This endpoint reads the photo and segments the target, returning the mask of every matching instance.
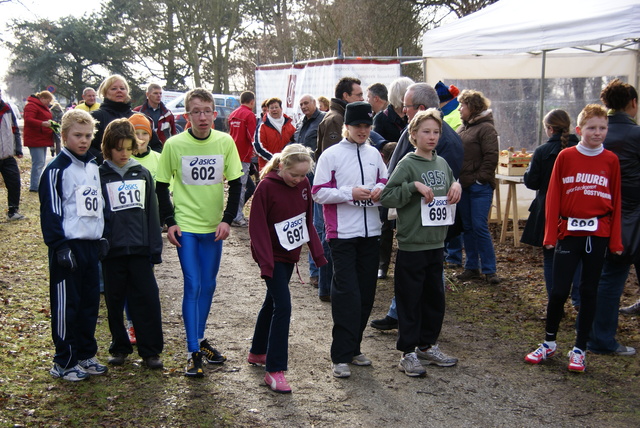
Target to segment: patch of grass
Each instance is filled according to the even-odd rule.
[[[47,249],[42,239],[39,218],[39,204],[37,194],[28,192],[29,161],[23,158],[19,163],[22,175],[21,212],[27,216],[26,220],[6,222],[6,189],[0,179],[0,206],[4,207],[0,221],[0,360],[0,426],[35,426],[70,427],[103,426],[107,427],[158,426],[234,426],[234,415],[212,398],[216,393],[216,385],[206,379],[198,380],[186,379],[180,369],[169,369],[154,371],[144,368],[134,352],[124,367],[111,368],[106,376],[95,376],[86,381],[75,383],[53,379],[48,372],[52,364],[54,349],[51,341]],[[110,339],[105,304],[102,300],[96,335],[99,346],[98,358],[106,362]],[[181,367],[184,362],[184,344],[179,341],[167,341],[163,355],[166,367]]]

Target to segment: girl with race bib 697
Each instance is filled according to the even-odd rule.
[[[416,148],[415,153],[409,153],[399,162],[382,193],[381,200],[382,205],[391,208],[397,208],[397,230],[398,250],[394,278],[399,327],[396,348],[404,353],[399,364],[399,369],[409,376],[423,376],[427,373],[422,364],[434,364],[445,367],[457,364],[457,359],[446,355],[439,350],[437,343],[445,314],[445,290],[443,280],[444,243],[449,225],[453,224],[455,217],[455,205],[460,199],[462,190],[447,162],[435,152],[435,148],[441,135],[442,121],[440,112],[433,108],[416,114],[409,125],[409,140]]]
[[[288,340],[291,311],[291,299],[288,285],[295,265],[299,260],[302,244],[307,243],[317,267],[327,264],[320,241],[313,225],[313,212],[310,185],[306,177],[312,167],[313,161],[307,149],[298,143],[284,147],[283,152],[275,154],[261,172],[261,180],[254,194],[251,208],[249,228],[252,255],[260,267],[261,277],[265,280],[267,287],[266,297],[257,319],[251,348],[248,357],[248,363],[255,365],[266,366],[265,382],[274,392],[290,394],[291,390],[282,372],[287,371],[288,355]]]

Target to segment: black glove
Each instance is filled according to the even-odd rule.
[[[72,271],[75,271],[77,267],[77,263],[74,255],[70,248],[65,246],[66,247],[61,248],[56,251],[57,258],[57,262],[60,266],[64,268],[68,268]]]
[[[110,247],[108,240],[105,238],[100,238],[97,243],[98,247],[98,256],[99,260],[103,260],[107,255],[109,251]]]

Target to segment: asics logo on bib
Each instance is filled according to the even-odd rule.
[[[430,207],[437,206],[435,207],[442,206],[446,206],[448,202],[447,201],[446,199],[434,199],[427,205]]]
[[[140,189],[139,188],[137,184],[123,183],[118,187],[118,191],[136,190]]]
[[[216,159],[200,159],[196,157],[191,161],[189,165],[191,166],[200,165],[215,165],[216,163]]]
[[[302,218],[300,218],[294,221],[289,221],[283,226],[282,230],[286,232],[289,228],[294,228],[302,224],[302,223],[304,219]]]
[[[94,189],[90,187],[88,187],[83,191],[82,195],[84,196],[90,195],[97,195],[97,189]]]

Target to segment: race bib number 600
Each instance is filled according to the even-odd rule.
[[[429,203],[425,203],[422,197],[421,209],[422,225],[425,226],[442,226],[454,224],[456,205],[449,205],[446,195],[442,197],[436,197]]]
[[[202,156],[182,156],[182,182],[186,185],[209,185],[221,183],[223,181],[224,163],[224,155],[204,155]]]
[[[121,182],[109,182],[106,187],[112,212],[135,208],[145,209],[146,184],[144,180],[126,180]]]
[[[75,192],[76,198],[76,212],[79,217],[99,217],[99,214],[102,209],[102,197],[97,186],[83,185],[82,186],[78,186]]]
[[[306,212],[299,215],[278,223],[274,224],[275,230],[282,247],[289,251],[299,247],[310,240],[306,220]]]

